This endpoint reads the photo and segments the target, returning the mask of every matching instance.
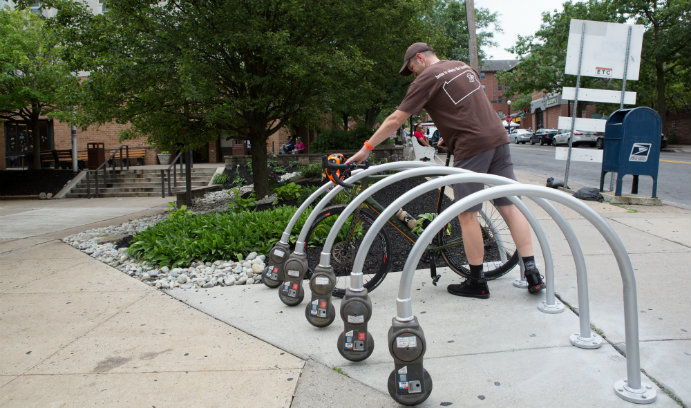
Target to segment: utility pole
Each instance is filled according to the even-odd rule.
[[[469,45],[470,65],[475,71],[479,73],[479,67],[477,47],[476,29],[475,22],[475,15],[474,0],[466,0],[467,27],[469,35]]]

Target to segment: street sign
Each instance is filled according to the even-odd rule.
[[[570,28],[565,69],[565,73],[571,75],[579,75],[579,59],[581,51],[580,47],[584,29],[586,34],[583,39],[582,60],[580,75],[610,79],[622,79],[624,75],[625,65],[627,58],[628,28],[631,27],[630,49],[628,55],[627,80],[638,80],[644,29],[643,25],[632,25],[572,19],[570,24]]]

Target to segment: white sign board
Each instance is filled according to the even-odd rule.
[[[594,162],[601,163],[603,155],[603,150],[597,149],[590,149],[572,148],[571,156],[571,160],[575,161]],[[555,150],[555,160],[567,160],[569,148],[565,147],[557,147]]]
[[[565,73],[571,75],[578,75],[580,50],[584,24],[585,22],[585,34],[583,43],[582,62],[580,74],[584,76],[607,78],[622,79],[624,74],[627,45],[628,29],[632,27],[631,34],[629,56],[627,71],[627,80],[638,80],[644,30],[643,25],[632,25],[572,19],[570,25],[570,29],[565,68]]]

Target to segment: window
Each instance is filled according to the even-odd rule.
[[[480,79],[485,79],[486,77],[486,76],[485,72],[480,72]]]
[[[483,91],[486,91],[486,85],[483,84],[482,87]]]
[[[109,11],[109,8],[105,5],[106,0],[99,0],[100,11],[101,13],[105,13]]]
[[[41,6],[41,5],[39,1],[35,1],[30,7],[31,14],[32,13],[41,16],[42,16],[42,12],[40,8]]]
[[[503,101],[503,97],[501,96],[500,95],[497,101],[498,103],[502,103]]]
[[[500,83],[498,86],[498,90],[501,91],[502,90],[502,86]]]

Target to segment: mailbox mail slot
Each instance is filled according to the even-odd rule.
[[[650,175],[653,180],[652,197],[656,198],[657,180],[661,142],[661,119],[657,112],[647,107],[639,107],[631,109],[623,109],[615,111],[607,120],[603,142],[603,157],[599,191],[603,191],[604,178],[607,172],[617,172],[615,196],[621,195],[623,177],[628,174],[633,175],[632,194],[638,194],[638,175]]]

